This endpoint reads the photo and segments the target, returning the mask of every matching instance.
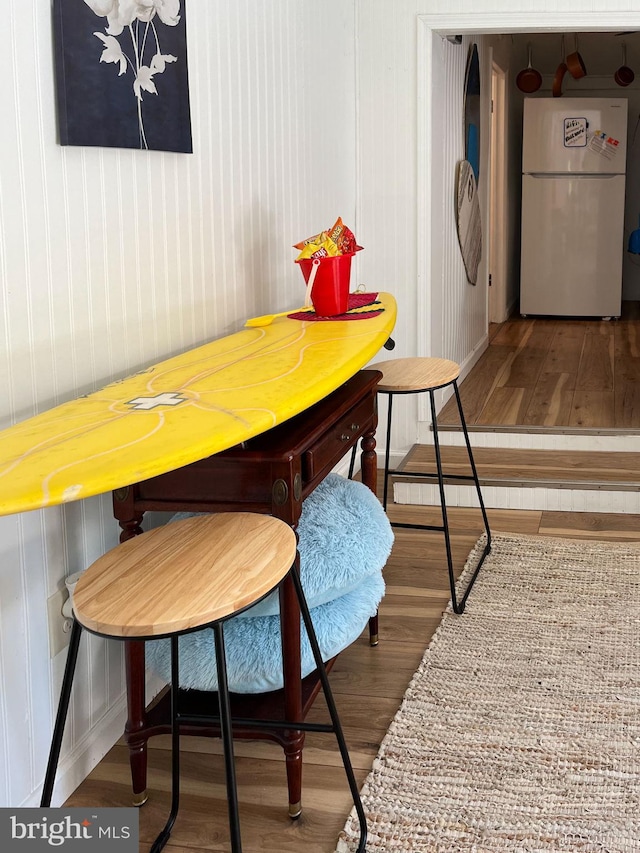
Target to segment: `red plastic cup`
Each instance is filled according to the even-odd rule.
[[[345,313],[348,309],[348,300],[350,288],[350,276],[352,253],[331,257],[321,258],[311,292],[311,299],[316,313],[320,316],[334,316]],[[306,283],[308,283],[313,263],[313,259],[302,259],[298,261]]]

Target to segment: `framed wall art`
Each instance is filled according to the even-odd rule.
[[[62,145],[121,147],[191,153],[192,145],[187,62],[185,0],[53,0],[59,140]]]

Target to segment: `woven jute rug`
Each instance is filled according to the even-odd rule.
[[[640,851],[640,546],[510,535],[497,535],[462,616],[447,610],[391,724],[362,792],[369,828],[368,853],[396,851],[438,851],[474,853],[489,851],[558,851],[601,853]],[[354,850],[357,826],[352,813],[338,842],[337,853]],[[468,565],[474,565],[482,539],[469,557]]]

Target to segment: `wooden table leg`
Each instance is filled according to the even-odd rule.
[[[146,728],[145,711],[145,644],[141,641],[126,641],[125,647],[126,681],[128,717],[125,729],[125,739],[128,747],[132,779],[133,797],[133,806],[140,806],[147,801],[147,736],[139,734]]]
[[[375,428],[363,435],[361,443],[362,452],[361,459],[361,472],[362,482],[370,488],[377,495],[377,455],[375,451],[376,446],[375,433]],[[371,646],[378,646],[379,638],[378,614],[369,619],[369,641]]]
[[[361,445],[361,472],[362,482],[375,494],[377,494],[377,461],[375,431],[375,427],[362,436]]]
[[[300,625],[300,611],[292,581],[289,577],[280,587],[281,626],[284,690],[284,713],[287,720],[302,720],[303,711],[302,704],[301,676]],[[287,741],[284,747],[288,788],[289,806],[289,816],[294,819],[300,816],[302,808],[301,798],[302,786],[302,758],[305,736],[304,732],[297,730],[286,730]],[[294,571],[299,571],[299,555],[296,556]]]

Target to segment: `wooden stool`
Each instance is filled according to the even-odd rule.
[[[241,513],[196,516],[151,530],[122,543],[97,560],[80,578],[74,592],[74,620],[41,801],[42,808],[50,805],[69,702],[82,628],[101,636],[124,640],[148,640],[167,636],[171,638],[172,800],[169,818],[150,849],[156,853],[166,844],[177,816],[179,804],[179,779],[178,636],[209,625],[213,629],[218,676],[219,720],[224,754],[232,852],[241,853],[241,844],[233,750],[233,738],[225,658],[223,622],[261,599],[291,575],[331,718],[331,724],[307,724],[302,721],[282,721],[282,728],[333,732],[336,737],[362,832],[358,852],[365,851],[366,821],[340,723],[297,570],[295,532],[283,521],[263,514]],[[273,726],[273,721],[265,721],[265,727]]]
[[[436,479],[439,487],[442,518],[442,526],[391,522],[393,527],[442,531],[444,532],[452,607],[456,614],[463,613],[469,594],[484,560],[491,549],[491,534],[468,434],[457,383],[460,369],[458,364],[447,359],[423,357],[419,358],[403,358],[386,361],[371,365],[369,369],[382,371],[383,375],[377,389],[379,393],[388,395],[387,426],[384,471],[383,508],[387,509],[388,484],[390,476]],[[461,599],[457,597],[451,549],[444,485],[444,480],[474,481],[485,528],[487,542],[478,563]],[[436,472],[429,473],[406,470],[389,470],[393,399],[394,395],[428,393],[430,399],[436,468]],[[434,392],[449,385],[453,386],[472,473],[468,475],[450,474],[443,471],[440,449]]]

